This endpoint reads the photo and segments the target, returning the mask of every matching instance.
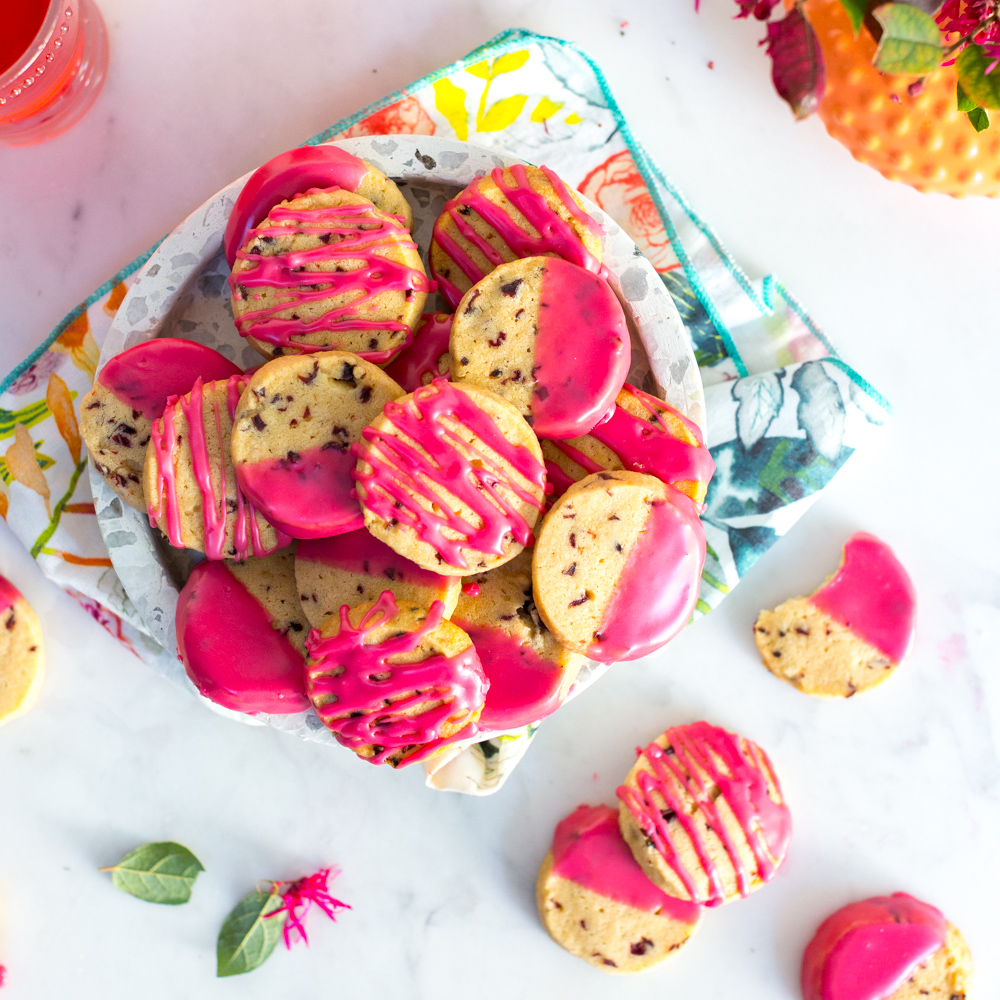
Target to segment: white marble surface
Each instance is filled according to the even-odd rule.
[[[797,125],[771,90],[757,25],[731,21],[731,0],[704,0],[698,16],[688,0],[421,1],[292,0],[101,0],[113,46],[109,82],[92,113],[75,130],[39,148],[0,151],[0,369],[10,369],[72,305],[226,182],[338,119],[515,24],[574,39],[598,59],[640,138],[753,275],[774,271],[805,301],[841,349],[896,405],[897,417],[874,450],[856,457],[816,506],[722,606],[655,657],[617,669],[543,727],[530,754],[498,797],[478,800],[426,791],[418,773],[384,773],[343,754],[219,719],[150,673],[50,584],[0,525],[0,566],[35,603],[46,627],[50,676],[36,710],[0,730],[0,961],[10,969],[4,1000],[311,996],[373,989],[415,998],[445,995],[459,983],[466,996],[796,998],[800,950],[823,915],[854,897],[905,889],[938,905],[966,932],[978,964],[977,998],[1000,996],[1000,921],[994,899],[1000,884],[1000,765],[994,732],[1000,720],[1000,523],[996,517],[1000,284],[1000,204],[920,195],[855,164],[815,120]],[[742,731],[772,753],[794,811],[796,830],[788,862],[772,885],[709,916],[688,949],[660,969],[633,981],[612,980],[569,957],[547,939],[534,914],[532,879],[556,820],[581,801],[610,801],[637,743],[700,715]],[[835,563],[841,541],[859,527],[888,539],[914,576],[921,602],[917,644],[911,659],[883,689],[840,705],[815,702],[774,680],[758,663],[748,630],[759,607],[811,586]],[[225,912],[261,877],[292,877],[329,862],[344,867],[335,890],[355,908],[334,925],[314,919],[311,949],[279,954],[249,977],[214,980],[214,938]],[[208,868],[186,908],[155,907],[116,893],[96,870],[141,841],[168,838],[190,845]]]

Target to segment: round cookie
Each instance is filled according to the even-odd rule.
[[[294,576],[294,551],[289,548],[265,557],[242,563],[207,560],[195,566],[179,595],[175,621],[179,652],[187,674],[203,696],[226,708],[251,714],[287,714],[309,708],[304,682],[306,623],[297,595]]]
[[[412,328],[417,324],[430,286],[410,231],[398,219],[377,210],[367,199],[339,188],[315,189],[273,207],[261,225],[249,231],[229,277],[234,320],[238,331],[264,357],[332,350],[349,351],[376,364],[387,363],[412,340]]]
[[[470,381],[485,386],[515,404],[540,438],[575,438],[588,432],[610,411],[628,373],[631,354],[630,339],[624,312],[612,289],[603,278],[556,257],[531,257],[499,265],[465,294],[456,311],[451,336],[452,378],[459,382]]]
[[[28,711],[36,701],[42,686],[45,666],[41,625],[34,610],[10,581],[0,575],[0,620],[4,626],[0,633],[0,726]]]
[[[188,394],[170,399],[162,417],[153,422],[143,473],[143,485],[150,523],[163,531],[172,545],[204,552],[209,559],[245,559],[250,556],[264,556],[288,544],[290,538],[269,524],[245,497],[236,480],[230,448],[233,414],[250,376],[237,376],[204,384],[198,379]]]
[[[448,377],[450,373],[450,337],[453,319],[452,313],[423,313],[412,344],[403,349],[393,362],[384,369],[406,392],[411,392],[441,376]]]
[[[333,732],[340,743],[372,763],[397,767],[421,761],[459,740],[473,739],[488,684],[469,636],[443,617],[443,605],[436,601],[429,610],[410,603],[398,605],[390,592],[385,590],[377,602],[342,608],[338,618],[331,618],[320,632],[312,631],[307,640],[309,658],[306,675],[307,692],[320,719]]]
[[[847,905],[825,919],[804,951],[801,978],[802,1000],[965,1000],[972,976],[972,956],[963,936],[937,909],[903,892],[886,897],[875,897]]]
[[[556,256],[598,274],[601,270],[603,228],[586,212],[578,196],[549,168],[517,165],[506,168],[495,168],[490,174],[476,179],[446,205],[435,224],[429,258],[431,271],[445,300],[454,310],[465,293],[498,265],[521,257]]]
[[[705,555],[705,537],[696,509],[687,497],[654,477],[624,470],[591,474],[568,489],[545,516],[538,534],[533,557],[534,599],[544,622],[562,644],[601,662],[635,659],[662,647],[687,623],[694,609]]]
[[[240,373],[240,368],[213,349],[198,343],[177,338],[157,338],[137,345],[110,359],[99,371],[93,386],[80,403],[80,432],[97,471],[108,484],[129,506],[141,511],[146,509],[141,477],[153,420],[162,415],[169,396],[187,394],[198,377],[206,381],[228,378]]]
[[[559,496],[573,483],[594,472],[623,469],[653,475],[682,492],[700,507],[704,501],[715,467],[711,454],[705,446],[699,428],[669,404],[626,383],[622,388],[608,417],[597,424],[588,435],[563,441],[542,441],[542,447],[548,479],[554,488],[552,498]]]
[[[302,608],[311,626],[321,629],[332,616],[338,615],[341,606],[377,601],[383,591],[390,590],[398,601],[428,607],[435,601],[441,601],[444,607],[444,618],[451,618],[462,587],[460,577],[433,574],[401,556],[363,528],[331,538],[300,541],[296,548],[295,576]]]
[[[668,896],[650,882],[632,856],[620,833],[617,810],[604,806],[581,806],[557,825],[552,847],[541,865],[536,882],[536,899],[540,918],[550,936],[563,948],[607,973],[628,974],[646,971],[672,955],[688,941],[701,920],[702,907]]]
[[[649,878],[668,895],[713,907],[745,896],[773,878],[785,856],[791,834],[791,817],[770,761],[760,746],[721,728],[700,722],[670,729],[642,751],[618,792],[621,831],[635,858]]]
[[[363,527],[363,517],[354,490],[352,473],[356,463],[349,446],[360,439],[362,429],[380,414],[385,403],[404,394],[398,385],[378,367],[344,351],[282,357],[262,365],[251,377],[238,403],[233,423],[231,445],[236,477],[244,493],[269,522],[293,538],[324,538]]]
[[[451,618],[473,641],[490,685],[479,723],[481,730],[499,732],[513,730],[545,718],[562,704],[585,660],[582,656],[566,649],[553,637],[539,616],[532,597],[531,552],[526,550],[505,564],[486,573],[468,578]]]
[[[234,264],[238,250],[245,240],[247,232],[265,218],[273,206],[310,189],[337,187],[357,194],[370,201],[383,213],[399,217],[406,229],[412,228],[412,210],[394,182],[370,163],[334,145],[302,146],[279,154],[252,173],[237,198],[229,217],[224,238],[224,248],[230,268]]]
[[[368,529],[397,552],[429,571],[454,575],[472,575],[503,564],[532,542],[532,530],[543,504],[545,480],[538,440],[514,406],[487,389],[437,380],[386,406],[383,412],[363,433],[364,442],[352,447],[359,461],[354,474]]]
[[[811,596],[791,599],[772,610],[762,610],[754,626],[754,637],[765,666],[776,676],[808,694],[825,697],[851,697],[884,681],[908,653],[914,636],[916,602],[914,589],[907,573],[887,545],[868,533],[858,532],[846,543],[840,568]]]

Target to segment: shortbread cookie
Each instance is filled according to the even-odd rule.
[[[829,697],[848,697],[883,682],[897,667],[911,647],[914,631],[916,603],[914,589],[907,573],[887,545],[868,533],[858,532],[846,543],[840,568],[811,597],[790,599],[773,610],[762,610],[754,626],[754,637],[764,663],[772,673],[808,694]]]
[[[438,282],[441,296],[454,309],[465,293],[499,264],[520,258],[543,255],[558,257],[598,274],[601,269],[603,228],[585,210],[578,196],[552,171],[543,166],[518,165],[494,169],[491,174],[476,179],[445,206],[435,225],[429,258],[432,275]]]
[[[803,1000],[965,1000],[972,978],[972,956],[962,934],[935,908],[902,892],[886,897],[875,897],[847,905],[824,920],[804,951],[801,979]]]
[[[598,472],[572,485],[551,509],[542,522],[533,556],[534,599],[543,620],[558,640],[568,647],[604,663],[639,658],[663,646],[687,623],[694,609],[705,555],[705,537],[696,509],[687,497],[654,477],[628,471]]]
[[[308,629],[298,598],[295,584],[292,548],[243,563],[205,561],[194,567],[177,600],[176,627],[179,652],[188,675],[203,696],[224,707],[251,714],[288,714],[310,707],[304,690],[305,640]]]
[[[367,199],[338,188],[318,189],[275,206],[259,226],[250,230],[233,266],[230,282],[234,320],[238,331],[263,357],[331,350],[349,351],[376,364],[387,363],[412,340],[412,328],[417,324],[430,287],[411,233],[399,220],[376,209]]]
[[[385,590],[377,603],[366,603],[349,610],[346,606],[319,631],[308,637],[307,692],[322,722],[334,733],[339,742],[370,762],[398,767],[421,761],[457,741],[474,738],[488,683],[468,634],[443,618],[443,605],[436,601],[429,610],[410,603],[397,604],[391,592]]]
[[[617,793],[620,800],[620,820],[623,836],[648,877],[669,895],[713,907],[747,895],[773,878],[784,859],[791,834],[791,817],[770,761],[760,746],[721,728],[702,722],[672,728],[644,749]]]
[[[684,493],[700,508],[716,466],[698,427],[672,406],[626,383],[618,395],[610,415],[595,426],[587,436],[566,440],[541,442],[548,479],[554,488],[553,498],[558,497],[573,483],[594,472],[623,469],[653,475]]]
[[[377,366],[342,351],[276,358],[260,367],[249,380],[237,406],[231,441],[236,477],[244,493],[271,524],[295,538],[324,538],[363,527],[363,515],[354,491],[352,474],[356,461],[349,446],[361,438],[361,430],[381,413],[385,403],[404,394],[401,388]]]
[[[334,145],[327,144],[316,146],[303,146],[278,154],[254,172],[242,189],[230,214],[225,233],[224,246],[228,263],[232,266],[249,230],[265,218],[272,207],[283,201],[314,188],[340,188],[359,195],[373,203],[381,212],[398,217],[406,228],[412,228],[412,210],[395,183],[373,165]]]
[[[196,342],[173,338],[158,338],[139,344],[111,358],[98,373],[94,385],[80,403],[80,432],[97,471],[113,490],[130,506],[143,512],[146,508],[142,485],[142,473],[153,420],[162,415],[168,397],[188,393],[198,377],[207,382],[240,374],[239,367],[214,350]]]
[[[45,664],[41,626],[34,610],[10,581],[0,575],[0,620],[4,624],[0,634],[0,726],[27,712],[37,700],[43,681]]]
[[[490,684],[480,722],[481,729],[497,732],[516,729],[544,718],[557,709],[565,698],[585,658],[561,645],[542,622],[532,598],[531,551],[526,550],[504,565],[483,574],[467,578],[451,620],[470,635]]]
[[[453,317],[452,313],[424,313],[414,335],[413,343],[406,347],[385,369],[386,373],[396,381],[405,392],[411,392],[423,385],[429,384],[434,378],[449,377],[451,367],[450,352],[450,339]]]
[[[451,618],[463,586],[458,576],[444,576],[427,571],[397,553],[363,528],[331,538],[300,541],[296,549],[295,574],[301,606],[311,626],[322,629],[330,617],[339,615],[341,606],[377,601],[383,591],[390,590],[398,601],[428,607],[435,601],[441,601],[444,607],[444,618]]]
[[[386,406],[383,412],[363,433],[364,442],[353,447],[359,459],[355,476],[367,528],[397,552],[426,569],[451,575],[471,575],[507,562],[533,541],[532,530],[543,504],[545,477],[538,440],[514,406],[485,388],[436,381]]]
[[[532,257],[501,264],[466,293],[457,308],[451,334],[451,359],[453,380],[484,385],[514,404],[540,438],[575,438],[588,432],[610,411],[629,371],[631,346],[625,315],[617,298],[605,279],[556,257]]]
[[[617,810],[604,806],[581,806],[557,825],[551,849],[543,861],[536,881],[536,898],[541,921],[552,938],[565,949],[603,971],[615,974],[637,973],[657,965],[681,948],[697,928],[703,911],[700,906],[668,896],[651,883],[632,856],[620,833]]]
[[[150,523],[163,531],[172,545],[204,552],[209,559],[245,559],[250,556],[264,556],[288,544],[290,538],[267,522],[244,495],[235,477],[230,448],[232,417],[249,376],[235,376],[203,385],[200,378],[188,394],[170,400],[162,417],[153,422],[143,473],[143,484]]]

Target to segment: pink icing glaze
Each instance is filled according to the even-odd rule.
[[[487,273],[443,230],[442,220],[447,216],[453,220],[460,233],[495,267],[504,261],[503,256],[466,221],[462,209],[473,210],[498,233],[517,258],[551,254],[598,274],[604,274],[602,266],[584,245],[570,224],[562,219],[549,205],[545,198],[532,188],[524,165],[516,165],[510,168],[514,183],[510,186],[504,180],[502,168],[495,168],[491,176],[505,196],[535,230],[535,236],[521,228],[507,212],[480,192],[475,181],[446,204],[434,227],[433,238],[474,285]],[[542,170],[552,185],[560,201],[575,218],[596,235],[604,235],[601,225],[578,206],[564,183],[554,172],[543,166]],[[441,294],[453,310],[457,306],[463,294],[451,281],[435,272]]]
[[[297,547],[296,559],[317,562],[346,571],[371,577],[383,577],[387,579],[437,589],[446,587],[450,578],[427,571],[396,552],[365,529],[361,528],[332,538],[316,539],[301,542]]]
[[[420,447],[414,447],[399,438],[367,426],[363,432],[364,442],[352,444],[353,453],[372,467],[368,474],[355,469],[354,476],[365,491],[364,505],[382,520],[403,522],[440,553],[446,565],[466,570],[470,567],[460,548],[466,547],[482,553],[503,554],[503,543],[508,534],[523,546],[533,544],[533,534],[527,522],[498,490],[498,486],[541,510],[542,503],[485,453],[467,444],[441,421],[445,417],[464,426],[528,482],[543,490],[545,481],[544,466],[527,447],[509,442],[487,412],[478,407],[465,392],[440,378],[399,402],[387,402],[382,415]],[[439,485],[474,511],[479,524],[472,523],[453,511],[435,488]],[[474,452],[476,465],[456,449],[456,444]],[[459,540],[444,536],[443,528],[459,534]],[[437,504],[437,512],[428,509],[431,503]]]
[[[325,538],[363,528],[364,518],[354,492],[352,475],[355,459],[348,449],[340,450],[334,447],[316,447],[299,453],[290,452],[285,457],[235,466],[236,478],[243,492],[272,525],[294,538]]]
[[[473,645],[451,658],[438,654],[413,664],[390,664],[391,657],[411,652],[443,621],[444,605],[439,601],[433,602],[423,625],[418,630],[389,638],[378,644],[365,645],[365,635],[378,625],[395,616],[398,608],[391,592],[384,590],[378,602],[366,613],[356,630],[349,623],[347,604],[340,609],[340,629],[337,635],[323,639],[315,628],[306,640],[312,661],[307,668],[307,690],[314,705],[321,696],[333,694],[336,700],[332,705],[317,706],[317,713],[341,744],[354,750],[373,745],[375,754],[365,759],[378,765],[399,748],[418,745],[422,748],[404,759],[400,767],[425,759],[446,745],[474,738],[480,730],[473,721],[445,739],[440,734],[446,721],[480,708],[489,685]],[[404,710],[437,698],[445,699],[441,705],[408,716]],[[344,668],[337,676],[322,676],[336,667]],[[333,718],[330,712],[347,713],[347,717]]]
[[[767,792],[769,779],[781,799],[780,787],[767,755],[756,745],[721,728],[701,722],[666,730],[672,752],[666,752],[653,742],[642,751],[653,770],[640,770],[637,776],[638,790],[623,784],[616,792],[688,893],[692,901],[712,907],[726,901],[720,873],[694,820],[684,809],[679,792],[684,791],[693,798],[712,831],[720,838],[736,874],[738,892],[745,898],[749,893],[754,873],[765,883],[773,878],[786,853],[791,834],[791,816],[786,804],[773,802]],[[710,885],[707,897],[699,891],[693,875],[679,856],[667,823],[651,796],[656,791],[689,838]],[[709,791],[714,783],[743,833],[755,861],[756,872],[748,871]]]
[[[556,663],[541,657],[529,646],[520,643],[501,628],[474,624],[454,617],[453,622],[470,635],[490,685],[479,723],[483,731],[501,731],[515,729],[543,719],[558,708],[562,700],[560,693],[564,672]]]
[[[587,654],[603,663],[636,659],[665,645],[689,620],[698,597],[700,576],[704,565],[706,550],[705,534],[694,504],[676,489],[668,488],[668,499],[653,501],[645,527],[630,551],[595,638]]]
[[[212,482],[211,468],[203,417],[203,382],[198,378],[187,396],[170,396],[162,417],[153,421],[151,437],[157,460],[156,503],[149,502],[147,510],[151,526],[156,527],[159,518],[166,520],[168,541],[177,548],[184,548],[174,463],[179,443],[174,422],[178,409],[187,420],[193,474],[202,498],[205,553],[208,559],[223,559],[233,554],[224,552],[227,518],[233,513],[235,558],[242,560],[251,555],[264,556],[290,543],[290,538],[276,528],[277,544],[269,550],[263,546],[254,508],[236,482],[236,512],[227,510],[225,453],[229,441],[223,438],[218,402],[213,401],[216,434],[220,443],[219,496],[217,500]],[[227,380],[227,409],[232,420],[240,395],[250,376],[234,375]]]
[[[438,367],[438,359],[449,350],[450,335],[453,315],[446,313],[424,313],[414,336],[413,343],[406,347],[384,371],[408,393],[423,385],[424,375],[430,375],[432,379],[441,377]]]
[[[843,563],[833,578],[808,599],[811,604],[839,622],[886,655],[894,663],[898,663],[905,657],[913,640],[916,604],[916,595],[908,574],[887,545],[871,534],[859,532],[851,537],[845,546]]]
[[[367,167],[361,159],[335,146],[305,146],[284,152],[265,163],[252,174],[237,198],[228,220],[224,238],[225,257],[231,268],[237,257],[237,252],[245,240],[247,232],[265,218],[274,205],[294,197],[296,193],[315,187],[336,187],[355,192],[367,172]]]
[[[803,1000],[886,1000],[908,980],[915,970],[944,945],[947,932],[946,920],[937,909],[903,892],[886,897],[875,897],[847,905],[825,920],[805,949],[802,970]]]
[[[430,284],[423,272],[380,255],[380,248],[417,249],[401,220],[381,214],[371,205],[343,205],[312,209],[271,208],[269,218],[277,225],[257,227],[249,231],[245,241],[264,240],[297,232],[340,237],[315,248],[266,256],[239,249],[235,258],[255,262],[253,269],[229,275],[230,290],[276,287],[289,294],[281,302],[245,313],[234,321],[241,336],[250,336],[282,348],[308,353],[334,349],[335,345],[309,345],[291,338],[321,331],[406,330],[405,348],[413,339],[407,324],[394,320],[364,320],[364,312],[374,310],[373,299],[384,292],[430,291]],[[330,310],[312,321],[278,317],[274,314],[304,304],[354,292],[358,293],[348,304]],[[363,267],[351,270],[305,271],[307,265],[339,261],[363,262]],[[392,359],[401,347],[357,352],[358,356],[380,365]],[[389,244],[384,238],[395,231],[408,237]],[[324,193],[313,188],[307,194]]]
[[[588,433],[611,409],[628,373],[631,349],[625,315],[611,287],[600,277],[558,258],[547,261],[542,281],[535,347],[533,374],[536,380],[532,398],[533,430],[541,438],[572,438]]]
[[[480,589],[478,585],[471,582],[466,582],[461,589],[461,593],[466,596],[477,597],[480,595]]]
[[[168,397],[188,393],[197,377],[210,382],[240,374],[240,368],[215,350],[196,342],[177,338],[157,338],[137,345],[111,358],[97,375],[97,382],[110,391],[138,415],[152,420],[162,415]]]
[[[701,916],[701,906],[666,895],[650,881],[634,858],[621,833],[617,810],[604,805],[594,807],[582,805],[557,825],[552,844],[553,874],[578,884],[595,893],[637,909],[689,924],[696,924]]]
[[[19,600],[23,598],[19,591],[9,580],[0,575],[0,613],[9,609]]]
[[[249,713],[291,713],[309,708],[304,686],[304,659],[287,636],[275,630],[272,619],[266,610],[222,562],[204,561],[194,568],[179,596],[176,614],[176,627],[179,651],[188,676],[204,696],[226,708]]]

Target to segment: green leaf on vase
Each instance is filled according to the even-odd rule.
[[[977,132],[981,132],[989,128],[990,122],[988,112],[983,108],[977,107],[967,113],[970,122]]]
[[[981,46],[970,43],[959,55],[956,61],[956,68],[959,82],[965,93],[979,108],[1000,109],[1000,67],[995,68],[989,73],[985,72],[993,64],[993,59],[985,53]]]
[[[842,6],[850,18],[855,37],[857,37],[866,15],[869,5],[869,0],[840,0]]]
[[[884,30],[874,60],[875,67],[883,73],[924,74],[932,71],[938,67],[943,57],[940,29],[933,17],[911,4],[903,3],[887,3],[876,8],[872,13]]]

